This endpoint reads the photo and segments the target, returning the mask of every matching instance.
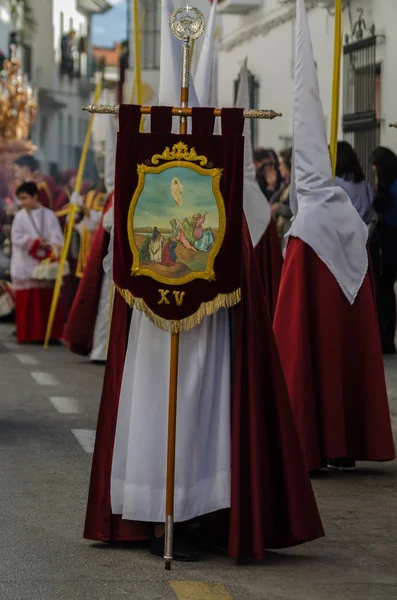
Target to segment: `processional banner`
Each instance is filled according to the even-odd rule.
[[[222,135],[213,135],[215,117],[213,109],[200,108],[192,109],[192,133],[187,135],[172,134],[172,109],[168,107],[151,107],[151,133],[139,133],[141,114],[139,105],[120,106],[120,120],[116,162],[113,278],[118,290],[129,304],[144,312],[158,327],[173,332],[186,331],[199,324],[204,316],[212,314],[222,307],[229,307],[239,302],[241,293],[241,249],[244,145],[243,131],[244,117],[241,109],[222,109]]]

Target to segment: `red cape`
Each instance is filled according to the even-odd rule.
[[[297,425],[309,470],[318,469],[322,458],[338,458],[347,457],[357,460],[372,460],[379,461],[392,460],[395,455],[388,404],[379,332],[374,297],[369,274],[367,274],[354,304],[350,305],[330,271],[309,246],[297,238],[290,238],[287,250],[274,324],[275,333]]]
[[[268,302],[271,317],[273,321],[277,303],[283,263],[283,259],[280,241],[277,231],[275,222],[272,217],[267,229],[258,243],[255,248],[255,253],[265,292]]]
[[[63,338],[67,344],[70,351],[82,355],[89,355],[92,349],[94,331],[97,317],[103,274],[103,260],[107,253],[110,236],[103,228],[101,223],[94,234],[88,261],[84,275],[78,286],[77,293],[74,299],[64,331]]]
[[[231,510],[213,514],[213,528],[221,527],[226,517],[229,530],[229,555],[234,558],[251,557],[258,559],[263,557],[265,548],[287,547],[323,536],[323,530],[298,439],[259,272],[247,227],[243,227],[243,278],[242,301],[233,311],[234,355],[234,390],[232,402],[232,463]],[[103,392],[99,415],[87,510],[84,537],[93,540],[136,540],[150,538],[153,529],[151,524],[126,521],[111,513],[110,478],[119,398],[128,334],[130,310],[122,299],[116,294]]]

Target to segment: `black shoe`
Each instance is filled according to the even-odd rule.
[[[396,347],[394,343],[390,344],[382,344],[382,353],[385,355],[395,355],[397,352],[397,351]]]
[[[223,538],[218,535],[214,537],[214,535],[212,531],[206,527],[202,527],[198,526],[189,533],[189,540],[193,547],[196,547],[199,551],[218,556],[228,556],[228,541],[227,536]]]
[[[319,475],[323,473],[327,473],[328,472],[328,468],[327,459],[321,459],[321,463],[319,468],[311,470],[309,473],[310,476],[314,476]]]
[[[354,471],[356,468],[356,464],[354,460],[347,458],[341,458],[337,459],[328,459],[328,467],[334,469],[341,471]]]
[[[188,562],[195,562],[199,560],[199,556],[195,548],[190,545],[186,538],[179,535],[174,535],[173,554],[173,558],[175,561]],[[165,535],[157,538],[153,536],[151,544],[150,553],[156,556],[164,557],[164,551]]]

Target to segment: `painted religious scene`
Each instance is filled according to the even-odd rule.
[[[209,263],[214,257],[219,227],[219,212],[216,198],[213,191],[213,179],[211,175],[202,175],[190,167],[170,167],[159,173],[146,173],[144,189],[141,193],[135,208],[133,219],[133,230],[135,243],[139,251],[140,268],[152,271],[154,278],[161,277],[175,280],[188,277],[195,273],[206,273]]]

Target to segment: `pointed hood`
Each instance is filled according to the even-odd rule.
[[[181,48],[182,42],[173,36],[171,31],[169,22],[174,9],[173,0],[162,0],[161,9],[161,33],[160,58],[159,105],[166,106],[180,106],[181,74],[181,62],[182,52]],[[189,106],[199,106],[192,79],[190,77],[189,102]]]
[[[207,24],[203,43],[197,68],[194,77],[194,82],[197,93],[198,101],[200,106],[211,106],[213,80],[215,55],[217,16],[217,8],[218,0],[214,0],[210,10],[210,15]]]
[[[243,201],[244,211],[250,232],[253,245],[256,246],[265,232],[269,224],[271,217],[271,211],[270,206],[266,198],[260,189],[256,179],[255,169],[253,163],[253,157],[251,141],[251,124],[249,119],[246,119],[244,126],[244,188]],[[236,103],[236,107],[241,108],[249,108],[249,93],[248,70],[245,62],[240,72],[240,79]]]
[[[104,170],[104,181],[107,193],[109,193],[114,189],[115,169],[116,151],[117,135],[118,119],[113,115],[106,115],[105,136],[105,147]]]
[[[353,303],[365,277],[368,266],[367,248],[367,229],[346,193],[333,182],[325,125],[325,119],[320,98],[318,80],[304,0],[297,0],[294,114],[293,157],[292,181],[290,198],[291,208],[295,216],[288,235],[300,238],[312,248],[333,274],[349,302]]]

